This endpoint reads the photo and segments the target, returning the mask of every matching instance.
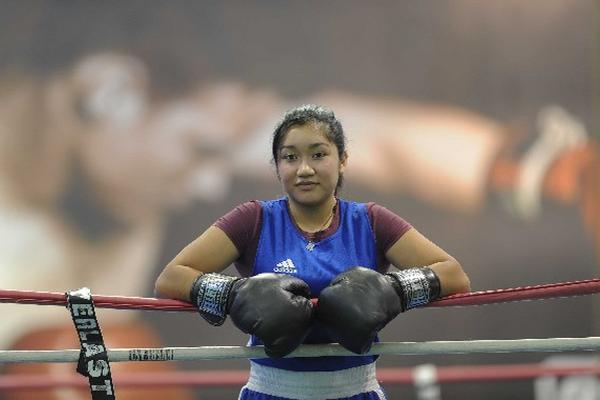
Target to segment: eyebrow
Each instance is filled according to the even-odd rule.
[[[316,142],[318,143],[313,143],[308,146],[309,149],[315,148],[321,146],[327,146],[328,144],[329,143],[321,142]],[[296,149],[296,146],[291,145],[287,145],[285,146],[281,146],[281,150],[288,149]]]

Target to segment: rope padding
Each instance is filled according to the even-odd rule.
[[[600,351],[600,337],[587,337],[585,338],[558,338],[503,340],[447,341],[412,342],[385,342],[375,343],[366,355],[435,355],[488,353],[562,352]],[[188,361],[205,360],[267,358],[263,346],[206,346],[202,347],[129,348],[107,350],[110,362],[139,361]],[[8,350],[0,351],[0,363],[63,362],[76,362],[79,357],[80,349],[69,349],[65,350]],[[338,344],[316,344],[312,345],[302,345],[286,357],[350,356],[355,355]]]
[[[585,365],[551,366],[539,364],[508,364],[504,365],[436,366],[437,383],[442,384],[451,384],[471,382],[528,380],[540,377],[554,376],[558,377],[587,375],[600,376],[600,365]],[[218,387],[224,388],[243,385],[247,382],[249,374],[247,370],[212,370],[208,371],[175,371],[124,373],[113,376],[113,380],[120,387],[154,388],[179,386]],[[44,390],[61,387],[69,387],[86,389],[88,384],[85,378],[74,374],[7,374],[0,376],[0,390],[10,391],[29,390]],[[377,380],[386,385],[409,385],[414,384],[414,368],[377,368]]]
[[[480,291],[453,295],[442,298],[426,305],[430,307],[468,306],[531,300],[535,300],[586,295],[600,293],[600,278],[593,279],[549,284],[501,289]],[[94,295],[94,304],[98,308],[177,311],[185,311],[198,312],[192,304],[178,300],[120,296]],[[0,303],[7,303],[66,306],[66,297],[64,293],[54,292],[16,290],[0,290]]]

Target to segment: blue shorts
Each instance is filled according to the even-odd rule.
[[[385,395],[376,378],[374,363],[347,369],[335,371],[291,371],[265,366],[251,362],[250,376],[247,384],[243,387],[238,400],[307,400],[311,399],[330,400],[386,400]]]

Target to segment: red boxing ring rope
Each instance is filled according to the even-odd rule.
[[[435,383],[444,384],[493,381],[526,380],[549,376],[560,377],[578,375],[600,375],[600,365],[574,366],[546,366],[539,364],[517,364],[513,365],[442,366],[435,367],[436,375]],[[123,373],[114,377],[115,384],[121,387],[146,387],[195,386],[204,388],[242,386],[248,381],[249,371],[231,370],[212,371],[176,372]],[[28,375],[0,375],[0,390],[41,390],[59,387],[72,387],[86,389],[89,384],[84,377],[74,374],[51,375],[43,374],[30,374]],[[415,368],[379,368],[377,372],[377,378],[381,383],[391,385],[410,385],[415,383]]]
[[[427,306],[434,307],[465,306],[512,302],[517,301],[545,299],[551,298],[576,296],[600,293],[600,278],[594,279],[502,289],[479,291],[448,296],[432,302]],[[93,295],[95,307],[103,308],[150,310],[175,311],[196,311],[195,307],[189,303],[177,300],[119,296]],[[66,297],[65,293],[17,290],[0,290],[0,303],[36,304],[41,305],[66,305]]]

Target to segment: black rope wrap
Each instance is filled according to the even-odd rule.
[[[236,281],[241,280],[239,278],[215,273],[201,274],[194,282],[191,288],[190,294],[190,298],[193,304],[195,304],[201,316],[212,325],[219,326],[223,324],[226,318],[228,307],[229,295]]]
[[[393,281],[396,283],[395,288],[402,302],[402,311],[406,311],[417,307],[425,305],[434,300],[440,297],[441,287],[439,279],[433,270],[427,267],[413,268],[405,269],[388,273],[387,275],[393,278]]]
[[[107,351],[99,325],[96,316],[90,289],[86,288],[82,288],[77,290],[67,292],[67,307],[71,314],[77,332],[81,347],[77,368],[77,372],[88,378],[92,397],[93,400],[112,400],[116,398],[113,385]]]

